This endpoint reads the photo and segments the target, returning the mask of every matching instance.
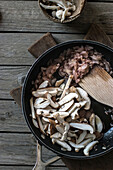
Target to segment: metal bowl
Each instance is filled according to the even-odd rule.
[[[82,12],[86,2],[86,0],[74,0],[77,8],[75,12],[74,11],[71,18],[68,18],[66,19],[62,22],[60,21],[62,20],[52,17],[52,16],[49,11],[49,10],[44,9],[40,4],[41,1],[42,3],[42,0],[39,0],[38,3],[39,6],[42,11],[46,17],[47,17],[51,20],[58,23],[64,23],[68,23],[74,20],[79,17]]]
[[[88,45],[92,46],[98,51],[103,54],[103,57],[107,59],[106,60],[110,62],[110,63],[113,68],[113,49],[103,44],[97,42],[86,40],[78,40],[74,41],[71,41],[59,44],[55,46],[48,50],[39,57],[32,66],[28,72],[27,76],[26,77],[22,91],[22,107],[25,118],[28,125],[31,131],[39,142],[41,144],[58,154],[58,155],[63,156],[70,158],[77,159],[89,159],[97,157],[105,154],[106,153],[107,153],[113,149],[113,128],[110,127],[111,119],[110,115],[106,115],[104,112],[104,107],[106,106],[92,99],[92,106],[94,110],[94,111],[101,119],[104,123],[105,127],[104,134],[102,138],[97,146],[97,150],[95,151],[93,148],[90,152],[90,156],[85,156],[81,150],[77,154],[73,149],[71,152],[65,151],[63,151],[59,148],[62,148],[56,144],[53,145],[50,138],[48,137],[45,138],[47,139],[42,139],[40,130],[35,127],[32,122],[30,104],[31,93],[32,85],[32,81],[34,81],[36,79],[37,75],[40,71],[40,69],[42,66],[46,66],[46,64],[53,56],[53,58],[57,58],[63,51],[69,48],[71,48],[75,46]],[[106,147],[106,149],[104,151],[103,148],[104,144]]]

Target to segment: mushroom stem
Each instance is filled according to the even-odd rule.
[[[41,7],[42,7],[46,9],[54,10],[58,10],[59,8],[59,6],[57,6],[53,5],[55,6],[51,6],[43,4],[40,2]]]
[[[64,97],[70,85],[73,78],[73,75],[70,75],[67,81],[66,85],[62,94],[60,100]]]

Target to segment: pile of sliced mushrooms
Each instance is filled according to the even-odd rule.
[[[43,8],[47,10],[51,10],[51,14],[53,18],[56,18],[61,20],[62,23],[66,18],[70,18],[72,17],[72,13],[76,10],[76,7],[73,1],[74,0],[42,0],[42,2],[40,2],[40,6]]]
[[[66,151],[71,151],[73,148],[78,153],[80,149],[84,149],[83,150],[84,155],[89,156],[89,152],[99,141],[97,136],[101,136],[103,128],[103,124],[100,118],[92,112],[89,116],[86,117],[80,116],[80,110],[84,110],[89,111],[91,106],[91,101],[86,91],[85,92],[82,88],[78,87],[71,86],[71,84],[73,77],[71,74],[66,82],[64,79],[57,80],[54,87],[49,87],[48,83],[50,82],[46,81],[42,82],[36,91],[32,91],[32,99],[31,97],[30,102],[32,117],[33,124],[38,128],[39,128],[42,133],[42,138],[46,139],[46,136],[50,136],[52,143],[55,144],[55,143],[61,146],[61,150]]]

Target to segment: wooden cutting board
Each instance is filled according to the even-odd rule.
[[[61,158],[62,160],[70,170],[113,170],[112,164],[113,156],[113,152],[111,152],[107,154],[98,158],[89,160],[76,160],[64,158],[63,157]],[[56,43],[54,39],[50,33],[47,33],[39,40],[32,45],[28,50],[31,54],[37,58],[44,52],[51,47],[55,45],[56,45]],[[89,30],[84,39],[92,40],[96,41],[101,42],[113,48],[113,43],[103,30],[97,25],[93,23]],[[20,98],[21,96],[21,87],[14,89],[10,92],[10,93],[14,100],[21,106]]]

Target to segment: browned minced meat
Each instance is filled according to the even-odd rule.
[[[99,65],[105,69],[111,76],[113,76],[113,72],[109,63],[103,58],[101,53],[97,52],[93,47],[87,45],[85,46],[76,46],[70,49],[70,48],[66,50],[63,51],[58,58],[49,60],[47,64],[47,67],[43,67],[41,68],[41,72],[38,74],[37,79],[35,82],[35,87],[37,88],[38,85],[45,80],[48,80],[51,86],[53,84],[55,80],[54,74],[57,70],[61,77],[67,77],[71,74],[75,75],[74,76],[73,80],[77,83],[75,84],[79,83],[80,79],[82,79],[84,75],[85,75],[92,69],[94,65]]]
[[[67,76],[71,74],[75,75],[74,76],[74,79],[77,84],[83,77],[85,75],[92,69],[94,65],[100,65],[102,67],[111,75],[113,74],[113,72],[110,66],[109,62],[107,62],[103,57],[102,59],[102,54],[96,51],[93,47],[87,45],[84,47],[85,46],[78,47],[80,46],[73,47],[72,49],[68,49],[66,52],[61,54],[61,57],[64,53],[64,57],[65,59],[59,70],[59,74],[62,76]]]

